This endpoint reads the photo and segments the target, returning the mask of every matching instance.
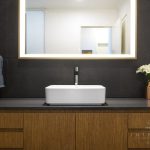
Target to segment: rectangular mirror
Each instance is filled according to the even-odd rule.
[[[136,34],[137,26],[137,0],[20,0],[20,8],[19,35],[19,58],[24,59],[91,59],[136,59],[136,40],[137,32]]]

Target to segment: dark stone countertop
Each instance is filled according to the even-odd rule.
[[[2,99],[1,97],[0,102],[0,110],[5,110],[16,109],[23,110],[21,109],[30,110],[77,110],[75,109],[80,110],[150,110],[150,101],[146,100],[147,99],[129,98],[116,98],[106,99],[107,104],[106,106],[90,105],[85,106],[79,105],[60,105],[46,106],[44,105],[45,99],[41,99],[37,98],[33,99],[34,98],[28,99],[21,98],[17,99],[12,98],[10,99]]]

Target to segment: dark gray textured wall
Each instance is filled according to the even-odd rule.
[[[0,53],[4,58],[4,72],[6,87],[0,90],[0,97],[3,98],[39,98],[45,96],[44,91],[44,87],[53,84],[73,84],[73,66],[80,66],[80,84],[101,84],[107,87],[107,97],[111,97],[115,98],[120,97],[130,97],[135,98],[140,97],[144,97],[145,93],[144,77],[135,74],[136,68],[140,65],[150,63],[150,0],[138,0],[138,39],[137,43],[138,59],[136,60],[18,60],[18,9],[18,5],[17,0],[0,0]]]

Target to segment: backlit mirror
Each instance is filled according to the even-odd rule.
[[[20,0],[20,35],[19,58],[29,58],[42,59],[46,58],[53,59],[136,59],[136,32],[137,0]]]

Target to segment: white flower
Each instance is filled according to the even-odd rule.
[[[144,65],[138,68],[136,72],[137,73],[143,73],[147,74],[145,75],[150,74],[150,64],[146,65]]]

